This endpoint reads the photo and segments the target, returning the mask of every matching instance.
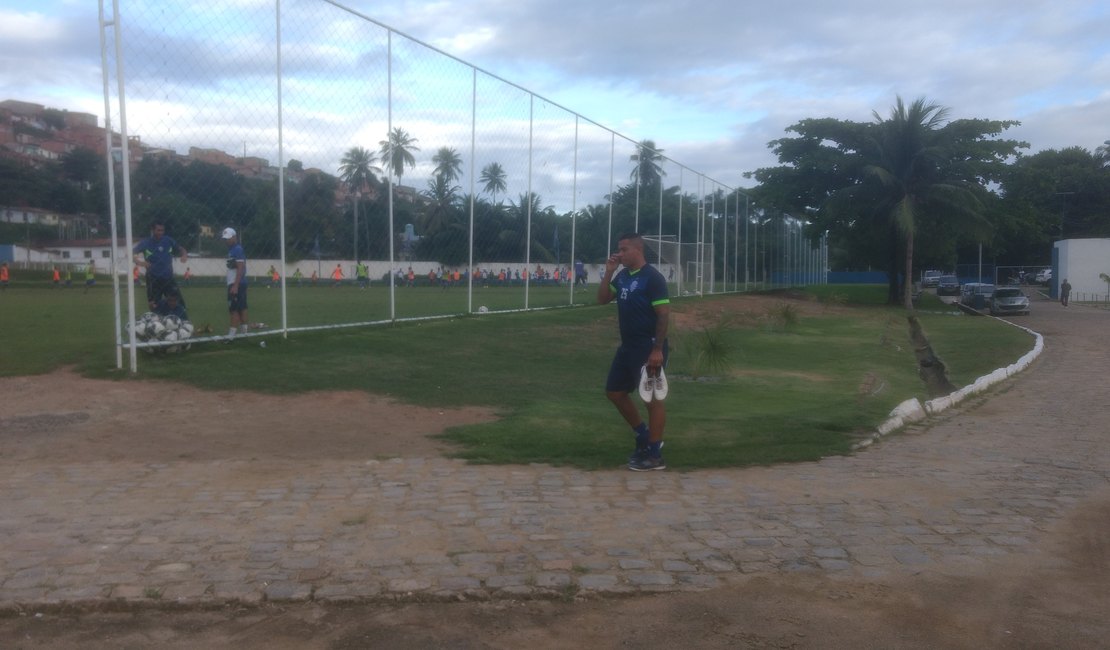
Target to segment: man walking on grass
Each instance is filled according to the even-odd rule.
[[[666,280],[658,270],[645,262],[642,237],[636,232],[619,237],[618,251],[608,258],[597,294],[599,305],[617,301],[621,345],[614,356],[606,383],[606,395],[635,433],[635,450],[629,459],[628,468],[634,471],[661,470],[667,468],[661,454],[666,416],[664,402],[667,392],[667,382],[663,372],[668,356],[667,336],[669,317],[669,303]],[[649,421],[645,424],[629,393],[638,388],[647,408]],[[619,264],[625,267],[614,275]]]

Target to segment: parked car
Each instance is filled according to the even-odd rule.
[[[941,276],[942,276],[942,272],[937,270],[926,270],[923,274],[921,283],[923,288],[930,288],[937,287]]]
[[[998,287],[990,298],[989,307],[991,315],[1010,314],[1023,314],[1028,315],[1030,312],[1030,303],[1028,298],[1019,287]]]
[[[953,275],[943,275],[938,278],[937,289],[937,295],[940,296],[945,295],[956,296],[960,295],[960,285],[957,276]]]
[[[1035,275],[1035,280],[1037,283],[1046,285],[1050,283],[1052,279],[1052,269],[1050,268],[1048,269],[1044,269]]]
[[[960,289],[960,303],[967,306],[980,310],[988,307],[991,298],[995,290],[995,285],[986,283],[965,283]]]

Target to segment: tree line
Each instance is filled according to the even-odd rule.
[[[738,195],[706,197],[710,227],[733,232],[738,211],[749,227],[776,234],[784,223],[804,224],[804,235],[814,241],[828,234],[831,268],[838,270],[882,269],[888,271],[890,302],[905,301],[909,282],[925,268],[953,269],[958,261],[974,259],[981,244],[986,260],[1005,265],[1041,264],[1049,261],[1051,242],[1061,237],[1110,237],[1110,140],[1092,151],[1079,146],[1027,155],[1028,143],[1003,137],[1017,121],[949,118],[949,110],[922,97],[907,104],[899,97],[886,117],[876,112],[871,122],[853,122],[830,117],[802,119],[769,145],[780,164],[746,174],[756,185],[743,191],[749,200],[744,210],[737,210]],[[506,198],[507,175],[503,166],[493,161],[481,169],[476,197],[461,191],[463,157],[452,147],[438,147],[432,155],[433,175],[416,195],[394,196],[394,255],[460,267],[469,261],[471,203],[474,211],[474,258],[477,263],[523,261],[528,247],[534,262],[571,264],[571,216],[575,216],[575,257],[591,264],[607,258],[610,236],[636,228],[656,235],[662,200],[663,233],[691,241],[698,229],[699,198],[668,183],[662,166],[663,150],[644,139],[630,158],[628,181],[575,214],[557,211],[534,192]],[[401,128],[393,128],[374,149],[353,145],[342,155],[335,173],[303,173],[284,185],[287,258],[317,258],[389,259],[389,178],[395,179],[394,193],[421,153],[418,139]],[[235,225],[259,255],[277,254],[280,244],[277,179],[246,178],[220,165],[147,155],[133,172],[133,218],[140,235],[152,220],[162,218],[177,239],[223,251],[201,237],[202,229]],[[0,205],[28,206],[101,215],[103,232],[107,232],[107,176],[102,157],[88,150],[77,149],[40,168],[0,158]],[[766,257],[774,257],[785,244],[770,236],[759,243]],[[405,239],[405,224],[413,224],[418,238]],[[718,268],[727,251],[716,247]],[[303,165],[293,160],[288,168],[299,172]],[[337,205],[336,196],[345,194],[351,199]]]
[[[1050,262],[1051,242],[1060,238],[1110,237],[1110,140],[1091,151],[1078,146],[1026,155],[1029,143],[1001,137],[1019,122],[983,119],[949,119],[949,109],[921,97],[908,104],[898,97],[886,118],[876,112],[873,121],[864,123],[828,118],[805,119],[787,128],[788,136],[769,143],[780,164],[747,174],[759,183],[751,192],[760,213],[789,213],[804,219],[809,237],[828,233],[833,269],[885,269],[890,279],[888,302],[909,304],[911,282],[922,269],[954,269],[958,261],[974,260],[981,244],[985,258],[999,265],[1036,265]]]

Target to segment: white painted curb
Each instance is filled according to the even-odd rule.
[[[887,419],[878,425],[876,432],[867,438],[854,444],[851,448],[856,449],[868,446],[878,439],[909,424],[923,420],[955,406],[968,397],[985,391],[991,387],[1023,371],[1043,352],[1044,346],[1043,336],[1035,331],[1003,319],[997,319],[1025,331],[1034,336],[1034,345],[1031,351],[1022,356],[1014,363],[980,377],[970,384],[950,394],[921,403],[915,398],[904,401],[892,410]]]

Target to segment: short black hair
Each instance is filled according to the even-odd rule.
[[[150,225],[150,229],[153,230],[160,225],[164,228],[166,227],[166,222],[162,219],[154,219]]]

